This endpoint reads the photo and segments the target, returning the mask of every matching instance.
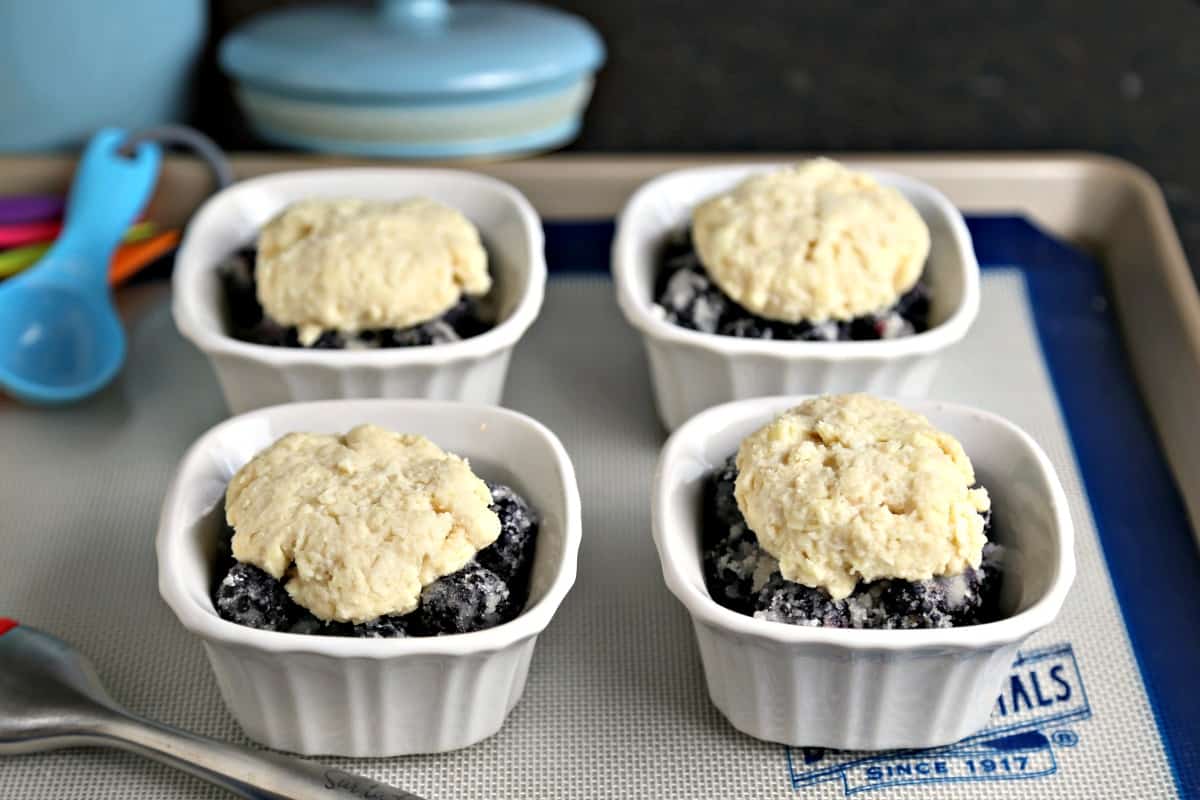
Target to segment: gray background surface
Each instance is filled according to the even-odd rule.
[[[1147,168],[1163,185],[1193,266],[1200,263],[1200,159],[1195,156],[1200,89],[1200,4],[1192,0],[862,0],[546,0],[591,19],[608,43],[609,61],[599,78],[583,134],[571,149],[587,151],[922,150],[1007,150],[1088,149],[1120,156]],[[208,48],[196,94],[195,120],[231,148],[263,147],[246,130]],[[211,42],[254,13],[299,0],[212,0]]]

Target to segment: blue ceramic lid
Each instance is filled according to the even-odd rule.
[[[296,96],[342,100],[421,101],[480,99],[527,95],[573,82],[601,66],[605,53],[599,36],[584,19],[558,10],[530,4],[497,0],[449,3],[444,0],[384,0],[372,8],[314,7],[284,10],[257,16],[230,34],[221,45],[220,58],[224,70],[248,86]]]

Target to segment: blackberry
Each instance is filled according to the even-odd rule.
[[[409,620],[407,615],[400,616],[382,616],[369,621],[351,626],[347,635],[358,638],[405,638],[409,635],[408,630]]]
[[[470,632],[493,627],[514,618],[520,609],[511,599],[509,587],[498,575],[472,561],[460,571],[443,577],[423,589],[414,622],[425,635],[438,635]]]
[[[752,614],[756,604],[755,579],[765,567],[773,570],[777,564],[760,549],[752,533],[743,525],[744,535],[732,534],[705,553],[703,566],[706,586],[711,597],[721,605],[743,614]]]
[[[493,543],[479,552],[476,557],[478,564],[494,573],[508,583],[514,601],[523,604],[534,557],[536,536],[540,525],[540,519],[523,497],[508,486],[488,481],[488,485],[492,498],[491,509],[499,518],[501,529],[499,536]]]
[[[745,526],[745,519],[736,502],[735,491],[736,478],[737,478],[736,454],[731,456],[710,476],[710,484],[712,488],[712,496],[713,510],[716,521],[724,525],[726,529],[719,538],[727,534],[729,530],[738,526]],[[753,533],[747,530],[748,535],[754,537]]]
[[[711,597],[725,607],[766,620],[812,626],[867,628],[940,628],[984,623],[1000,617],[999,599],[1005,549],[989,541],[984,547],[981,565],[955,576],[937,577],[927,581],[882,580],[858,584],[851,596],[835,601],[823,590],[784,580],[773,559],[759,548],[755,535],[746,524],[733,494],[738,472],[733,455],[711,473],[705,483],[704,508],[706,550],[702,559],[705,583]],[[984,536],[991,535],[992,513],[984,512]]]
[[[783,326],[784,334],[780,338],[803,341],[835,341],[849,338],[849,324],[830,320],[818,323],[802,322]]]
[[[848,604],[845,600],[833,601],[827,592],[786,580],[777,571],[755,596],[754,617],[766,620],[804,626],[845,628],[851,626]]]
[[[256,252],[253,248],[243,248],[228,258],[221,267],[220,273],[226,300],[230,333],[234,338],[257,344],[295,348],[322,349],[362,349],[432,345],[452,342],[478,335],[493,327],[481,317],[477,302],[470,298],[464,298],[438,318],[409,328],[362,331],[348,338],[337,331],[324,331],[313,344],[301,345],[296,328],[281,325],[267,317],[257,299],[255,274]]]
[[[931,304],[931,293],[927,284],[921,279],[914,286],[901,296],[894,307],[894,311],[909,322],[912,326],[915,332],[922,332],[928,329],[929,316]]]
[[[338,332],[332,331],[323,331],[316,341],[306,346],[311,349],[342,349],[346,346],[342,337]],[[300,346],[299,341],[297,336],[295,346]],[[295,328],[290,331],[294,332]]]
[[[709,277],[693,247],[690,229],[667,240],[660,257],[660,268],[655,282],[654,295],[668,322],[697,331],[741,338],[755,338],[768,340],[827,341],[892,339],[928,330],[931,291],[923,281],[919,281],[890,308],[846,321],[837,321],[785,323],[764,318],[749,311],[723,293]]]
[[[940,577],[918,582],[899,580],[886,580],[880,596],[884,612],[883,624],[879,627],[906,629],[923,628],[945,628],[974,624],[981,604],[981,577],[978,571],[969,568],[959,575]]]
[[[722,335],[740,338],[750,338],[768,340],[775,338],[775,331],[763,320],[750,317],[743,317],[724,322],[718,327],[717,332]]]
[[[298,614],[287,629],[288,633],[325,636],[347,636],[352,635],[352,625],[345,622],[324,621],[318,618],[306,609],[298,606]]]
[[[978,590],[980,605],[977,616],[979,624],[1001,619],[1003,615],[1000,605],[1004,571],[1005,547],[989,541],[984,545],[980,569],[980,585]],[[991,513],[985,526],[985,535],[989,530]]]
[[[229,570],[216,589],[214,601],[218,613],[223,619],[253,628],[277,631],[286,630],[298,614],[298,608],[279,581],[256,566],[236,562]]]
[[[697,262],[674,272],[667,281],[663,291],[658,298],[658,304],[665,310],[668,321],[686,328],[708,333],[716,333],[729,304],[727,298],[712,282]]]
[[[404,329],[386,329],[379,332],[378,340],[381,347],[396,347],[419,346],[448,343],[461,340],[460,337],[453,327],[442,319],[439,319]]]

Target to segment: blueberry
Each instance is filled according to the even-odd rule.
[[[851,626],[850,615],[846,601],[833,601],[827,592],[784,579],[781,574],[775,573],[756,595],[754,616],[766,620],[804,626],[845,628]]]
[[[511,619],[519,613],[520,607],[512,602],[508,585],[497,574],[472,561],[460,571],[443,577],[423,589],[414,622],[426,636],[471,632],[493,627]]]
[[[256,566],[242,563],[234,563],[216,589],[214,600],[218,613],[223,619],[253,628],[278,631],[287,629],[298,614],[298,608],[293,602],[280,582]]]
[[[538,516],[522,496],[506,485],[487,481],[492,497],[491,509],[499,518],[501,530],[497,540],[477,553],[476,560],[481,566],[491,571],[508,583],[515,599],[523,601],[535,551],[535,542],[540,523]]]

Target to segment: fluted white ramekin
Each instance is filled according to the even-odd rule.
[[[190,221],[177,257],[173,279],[173,315],[179,331],[209,357],[233,414],[283,402],[342,398],[411,397],[499,404],[512,348],[536,318],[542,304],[546,278],[541,220],[524,196],[512,186],[485,176],[454,170],[394,168],[345,168],[277,173],[237,183],[210,198]],[[419,195],[431,198],[462,211],[479,229],[489,253],[489,265],[495,284],[489,303],[495,308],[500,323],[484,334],[451,344],[355,351],[292,348],[252,344],[228,335],[224,298],[217,268],[235,250],[253,243],[260,228],[288,204],[311,197],[347,197],[396,200]]]
[[[783,394],[861,391],[902,396],[922,396],[930,385],[936,366],[935,355],[963,337],[979,312],[979,269],[966,224],[960,212],[936,189],[916,179],[867,169],[880,183],[897,189],[913,204],[930,229],[931,247],[925,275],[932,290],[930,330],[894,340],[825,342],[779,341],[731,337],[694,331],[668,322],[657,309],[653,295],[661,251],[668,237],[688,225],[693,207],[705,199],[730,189],[752,174],[782,168],[782,163],[691,168],[668,173],[645,184],[634,193],[621,212],[613,248],[612,265],[618,302],[628,322],[641,332],[648,358],[659,416],[669,431],[705,408],[738,399]]]
[[[653,528],[666,584],[691,614],[711,700],[736,728],[756,738],[793,745],[862,750],[929,747],[955,742],[985,726],[1021,642],[1056,618],[1074,577],[1073,531],[1065,495],[1046,455],[1028,435],[1003,418],[975,409],[933,401],[900,401],[959,439],[975,465],[978,481],[990,491],[995,517],[993,538],[1006,547],[1001,602],[1008,616],[996,622],[959,628],[920,630],[855,630],[797,626],[757,619],[722,607],[709,596],[702,573],[702,487],[707,475],[737,449],[743,438],[805,398],[794,396],[737,401],[705,411],[686,423],[670,437],[659,460],[653,499]]]
[[[444,751],[469,746],[495,733],[522,695],[537,636],[546,628],[574,581],[581,531],[579,498],[572,464],[558,439],[544,426],[521,414],[499,408],[421,400],[346,400],[276,406],[237,416],[209,430],[185,454],[163,506],[157,540],[160,593],[182,624],[202,641],[226,705],[248,735],[265,746],[297,753],[373,757]],[[360,423],[374,423],[393,430],[423,434],[447,450],[468,458],[476,474],[514,485],[542,515],[528,605],[515,620],[485,631],[436,637],[396,639],[328,637],[257,630],[220,619],[211,601],[214,559],[226,485],[236,470],[262,449],[289,431],[341,433]]]

